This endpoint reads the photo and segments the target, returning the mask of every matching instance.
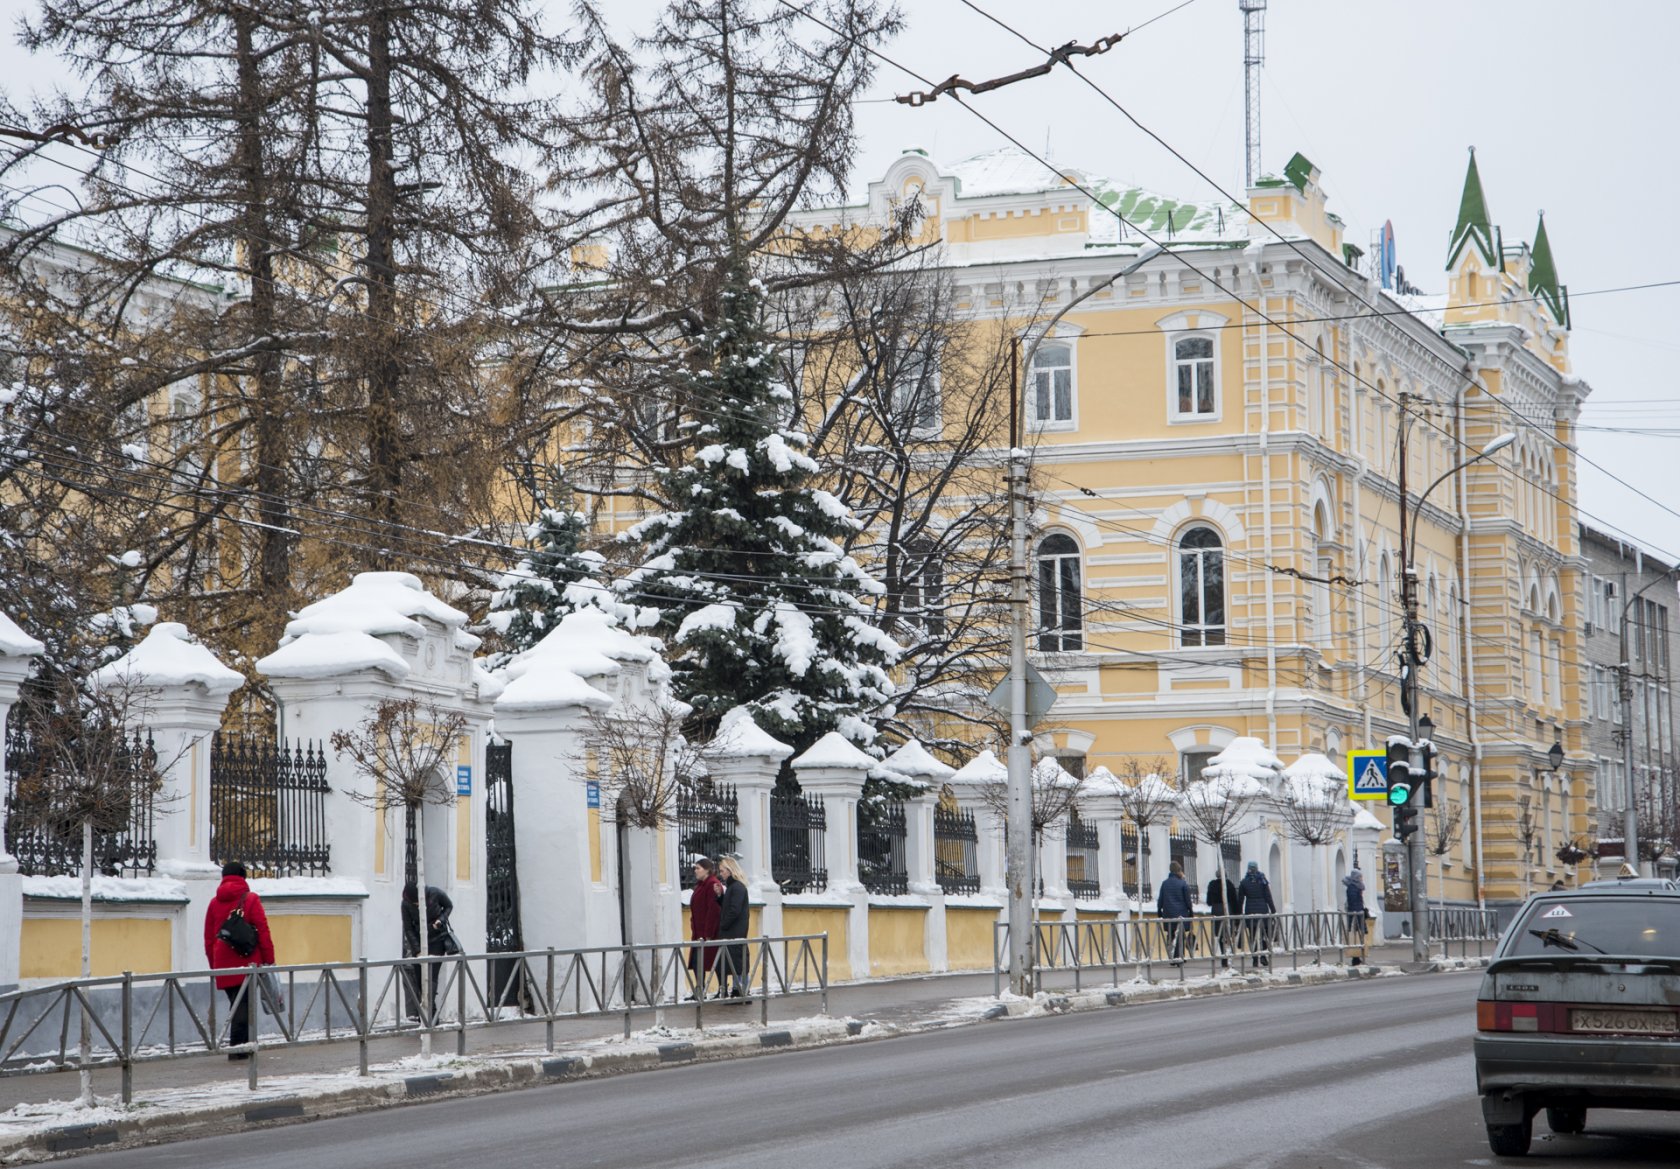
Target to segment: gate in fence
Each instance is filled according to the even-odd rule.
[[[825,854],[826,808],[822,798],[790,794],[774,794],[770,801],[771,851],[772,877],[784,893],[796,894],[823,890],[828,886]]]
[[[735,851],[739,843],[739,822],[737,796],[735,786],[704,780],[682,787],[677,796],[677,823],[680,885],[687,890],[695,886],[692,862],[696,856],[717,857]]]
[[[255,877],[324,876],[330,869],[330,854],[326,834],[325,801],[328,790],[325,753],[316,743],[289,746],[239,735],[218,733],[212,739],[210,769],[211,856],[219,861],[241,859]]]
[[[486,871],[486,950],[492,954],[521,952],[524,948],[521,927],[511,762],[512,742],[490,742],[486,748],[485,779]],[[517,962],[490,963],[493,996],[498,1000],[519,999],[519,995],[505,995],[505,983],[514,976]]]

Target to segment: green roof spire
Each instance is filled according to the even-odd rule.
[[[1541,212],[1531,253],[1528,286],[1528,291],[1549,308],[1554,318],[1561,324],[1567,325],[1567,307],[1559,281],[1544,221],[1544,213]]]
[[[1494,232],[1487,209],[1474,151],[1472,146],[1457,221],[1450,242],[1447,269],[1453,268],[1467,242],[1474,241],[1478,250],[1490,267],[1500,266]]]

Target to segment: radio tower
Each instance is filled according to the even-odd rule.
[[[1267,0],[1237,0],[1244,19],[1245,141],[1245,170],[1246,186],[1252,188],[1260,176],[1261,160],[1260,121],[1260,81],[1264,58],[1264,22]]]

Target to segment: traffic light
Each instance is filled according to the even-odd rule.
[[[1437,755],[1432,742],[1427,742],[1424,748],[1424,771],[1420,781],[1417,785],[1412,802],[1417,808],[1433,808],[1433,781],[1437,776]]]
[[[1405,740],[1390,742],[1387,747],[1388,803],[1393,810],[1394,834],[1403,843],[1417,830],[1417,806],[1419,793],[1410,772],[1409,747]]]

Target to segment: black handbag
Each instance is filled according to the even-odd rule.
[[[216,936],[242,957],[248,957],[256,951],[259,943],[259,938],[256,930],[244,916],[243,911],[247,894],[241,898],[240,905],[232,911],[218,930]]]

